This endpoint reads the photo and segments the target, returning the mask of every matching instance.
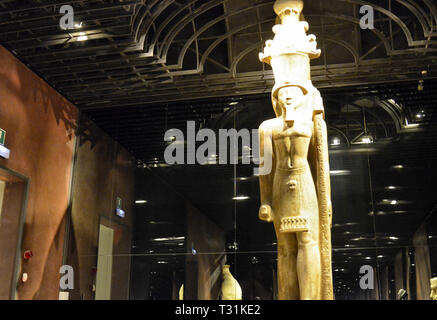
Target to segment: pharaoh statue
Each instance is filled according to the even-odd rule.
[[[261,206],[259,210],[259,219],[268,222],[273,222],[277,238],[278,262],[278,298],[284,300],[333,300],[331,260],[331,232],[332,210],[330,196],[330,186],[327,132],[324,116],[324,107],[319,91],[312,85],[310,71],[310,59],[318,58],[322,52],[317,49],[316,36],[306,34],[309,28],[308,22],[302,21],[303,1],[291,0],[277,0],[274,5],[274,9],[279,18],[273,29],[275,35],[274,40],[267,41],[264,52],[260,54],[260,60],[271,65],[276,80],[272,92],[272,103],[276,118],[263,122],[260,127],[260,152],[261,166],[265,166],[267,159],[271,162],[271,170],[259,173]]]

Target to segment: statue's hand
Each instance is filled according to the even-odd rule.
[[[266,222],[272,222],[273,220],[273,211],[270,205],[262,205],[259,210],[259,219]]]

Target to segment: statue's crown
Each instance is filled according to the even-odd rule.
[[[310,79],[310,69],[309,60],[320,57],[322,51],[317,48],[316,35],[306,35],[310,25],[305,21],[301,21],[302,16],[303,4],[303,0],[277,0],[274,5],[275,12],[280,19],[281,23],[274,26],[273,29],[275,36],[273,40],[268,40],[264,49],[259,55],[260,60],[271,65],[273,70],[276,84],[275,87],[279,88],[283,86],[297,84],[303,87],[302,83],[307,83]]]
[[[268,40],[264,49],[264,52],[260,53],[260,61],[270,64],[271,59],[278,56],[292,54],[304,54],[308,55],[310,59],[318,58],[322,52],[317,49],[316,35],[307,35],[306,33],[309,29],[309,24],[305,21],[300,21],[303,8],[303,0],[277,0],[274,5],[274,9],[281,21],[281,24],[274,25],[273,30],[275,36],[273,40]]]

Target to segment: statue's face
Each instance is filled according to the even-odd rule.
[[[295,114],[296,108],[302,104],[304,98],[304,94],[301,88],[296,86],[291,86],[289,87],[285,87],[280,89],[278,93],[278,102],[285,116],[285,121],[289,122],[293,122],[295,119]]]
[[[285,87],[280,89],[278,93],[278,100],[280,105],[285,108],[290,107],[295,107],[299,106],[302,102],[304,97],[304,93],[303,93],[301,88],[296,86],[288,86],[290,87]]]

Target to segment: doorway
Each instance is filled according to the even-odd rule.
[[[95,300],[110,300],[111,298],[112,273],[113,255],[114,229],[113,229],[102,224],[100,224],[99,233],[98,250],[97,271]]]
[[[21,261],[21,248],[24,224],[25,223],[26,205],[28,193],[29,179],[20,174],[6,168],[0,167],[0,284],[0,300],[15,299],[18,275]]]

